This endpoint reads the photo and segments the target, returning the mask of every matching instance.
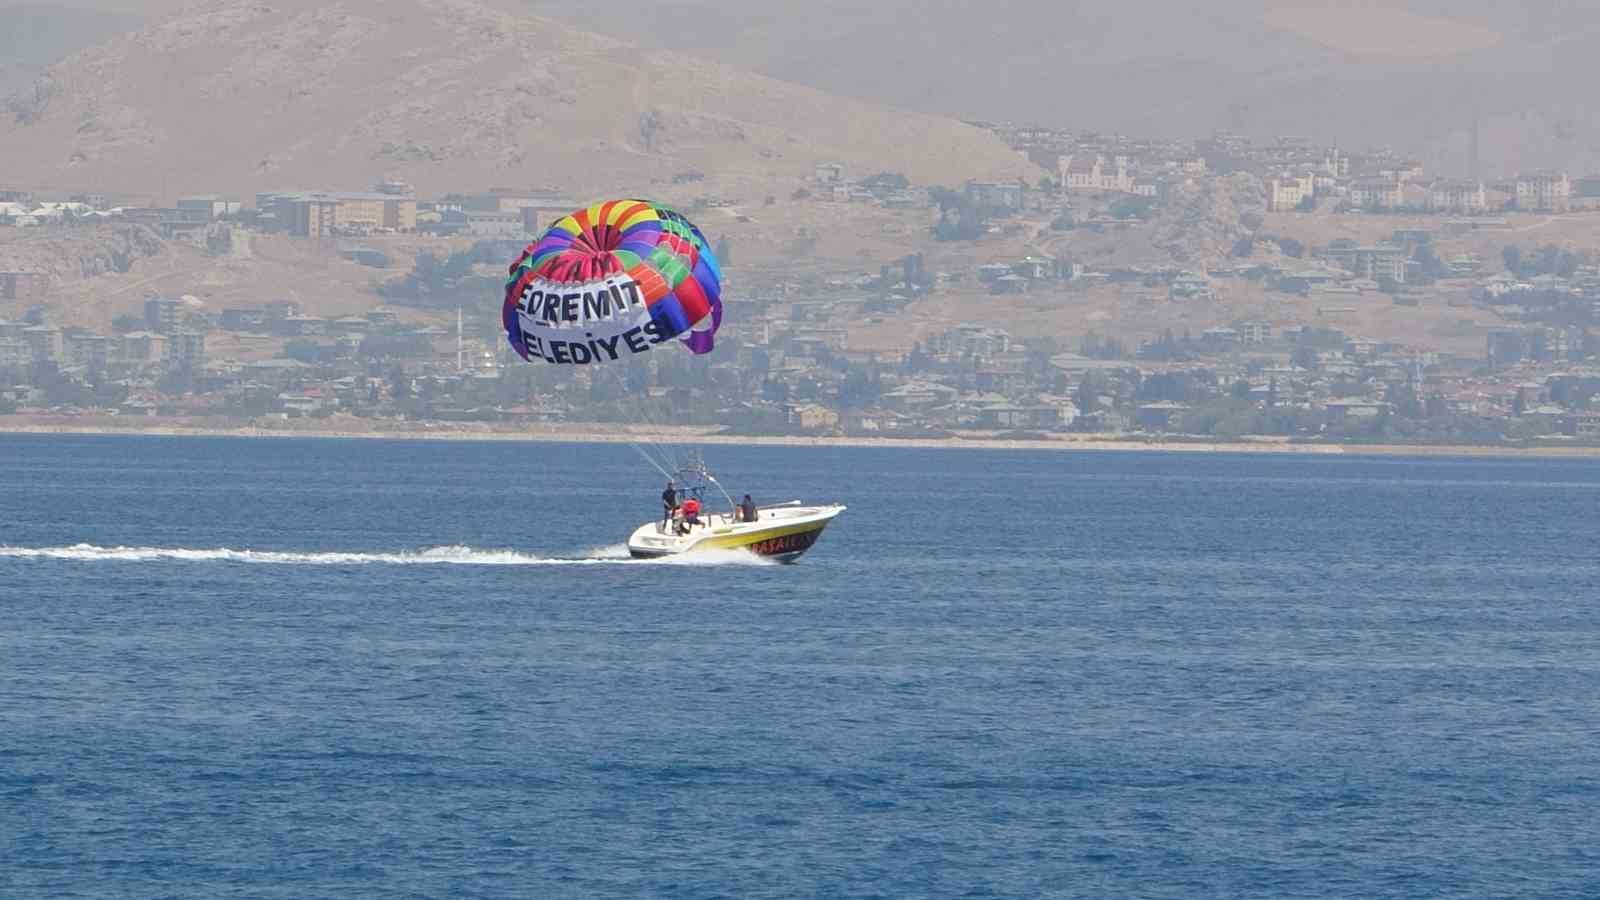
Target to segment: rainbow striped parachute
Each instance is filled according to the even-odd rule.
[[[525,360],[542,359],[553,364],[580,365],[609,362],[637,355],[675,337],[695,355],[710,352],[722,317],[719,266],[702,233],[680,213],[640,200],[612,200],[577,211],[552,224],[511,266],[503,307],[503,322],[510,344]]]

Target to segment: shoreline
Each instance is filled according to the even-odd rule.
[[[767,436],[729,435],[686,428],[669,431],[602,431],[597,423],[579,423],[571,430],[548,426],[519,431],[458,427],[453,424],[389,430],[370,428],[265,428],[253,425],[232,426],[177,424],[123,426],[101,423],[40,422],[12,424],[0,419],[0,434],[176,437],[275,438],[620,444],[648,441],[713,445],[1007,450],[1072,452],[1260,453],[1264,454],[1557,459],[1600,459],[1600,446],[1505,447],[1476,445],[1342,444],[1298,444],[1279,439],[1232,441],[1167,440],[1149,441],[1117,437],[1098,438],[1091,435],[1065,435],[1059,438],[1009,438],[979,435],[926,438],[773,435]]]

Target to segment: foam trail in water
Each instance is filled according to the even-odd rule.
[[[91,562],[106,561],[137,562],[173,561],[297,565],[437,565],[536,566],[661,563],[696,565],[763,564],[766,560],[742,551],[712,551],[689,557],[642,560],[631,560],[624,545],[597,548],[580,557],[540,557],[509,550],[483,550],[462,546],[446,546],[411,552],[386,553],[338,552],[310,552],[142,547],[103,547],[81,543],[72,546],[39,548],[0,546],[0,558],[48,559]]]

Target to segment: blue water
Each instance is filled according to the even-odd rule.
[[[657,511],[658,478],[625,447],[533,444],[0,436],[0,897],[1600,897],[1600,465],[1587,462],[710,447],[725,484],[763,500],[839,500],[851,506],[800,565],[635,563],[617,558],[621,536]]]

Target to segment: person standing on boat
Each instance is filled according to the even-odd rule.
[[[750,494],[746,493],[739,505],[740,522],[752,523],[758,521],[759,517],[759,512]]]
[[[681,504],[681,516],[678,523],[678,534],[683,535],[689,534],[693,527],[703,524],[699,517],[700,509],[700,501],[691,496]]]
[[[669,480],[661,496],[663,508],[663,516],[662,525],[664,529],[670,522],[678,508],[677,495],[673,481]]]

